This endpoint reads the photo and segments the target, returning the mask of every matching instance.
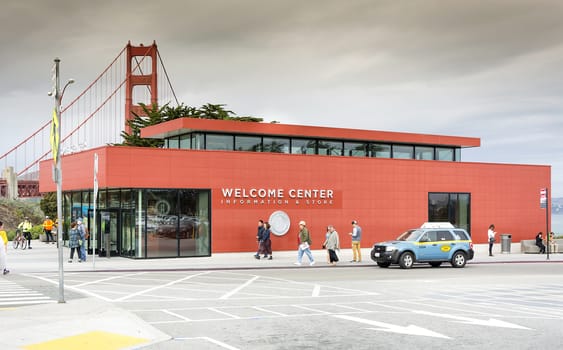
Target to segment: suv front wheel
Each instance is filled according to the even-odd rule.
[[[451,263],[454,268],[462,268],[466,265],[467,259],[467,257],[465,253],[461,251],[457,251],[452,257]]]
[[[408,269],[412,267],[414,262],[414,256],[413,254],[409,252],[406,252],[402,254],[399,259],[399,263],[400,267],[404,269]]]

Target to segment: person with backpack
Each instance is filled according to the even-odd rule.
[[[68,245],[70,249],[70,257],[68,261],[68,263],[72,263],[74,258],[74,254],[76,250],[76,252],[78,257],[78,261],[81,262],[80,254],[81,236],[80,232],[75,221],[73,221],[70,228],[69,233],[69,241]]]

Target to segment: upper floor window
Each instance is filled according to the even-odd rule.
[[[211,134],[206,134],[206,150],[228,150],[232,151],[234,148],[234,139],[233,135]]]
[[[243,136],[235,135],[235,150],[239,151],[243,151],[262,152],[262,142],[261,137],[257,136]]]
[[[305,139],[292,139],[291,142],[291,153],[294,154],[316,154],[316,142],[315,140]]]
[[[289,153],[290,147],[290,142],[289,138],[271,137],[263,137],[263,152],[284,153]]]
[[[404,159],[413,159],[413,146],[405,145],[393,145],[392,148],[392,156],[393,158]]]

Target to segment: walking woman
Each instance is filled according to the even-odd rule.
[[[332,225],[328,226],[329,233],[323,245],[325,246],[328,252],[329,258],[329,263],[334,267],[339,260],[335,250],[340,250],[339,239],[338,234]]]

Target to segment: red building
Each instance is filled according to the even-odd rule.
[[[550,187],[550,166],[462,162],[463,148],[480,146],[480,140],[476,138],[276,124],[182,118],[142,129],[142,136],[166,139],[165,148],[149,148],[109,146],[63,156],[62,161],[65,223],[83,215],[92,231],[94,214],[93,186],[94,154],[99,155],[98,178],[99,190],[96,208],[97,249],[119,255],[139,258],[207,255],[217,252],[256,251],[255,235],[258,220],[271,221],[276,234],[273,238],[273,250],[296,250],[298,221],[305,220],[312,234],[314,248],[320,248],[328,225],[332,224],[340,234],[343,247],[350,247],[347,233],[351,231],[351,221],[356,220],[363,229],[362,246],[367,247],[375,242],[394,238],[403,231],[429,221],[448,221],[469,231],[476,243],[486,243],[488,226],[494,222],[499,233],[511,233],[513,241],[532,238],[536,232],[545,230],[546,211],[539,206],[539,190]],[[40,192],[51,192],[57,189],[51,178],[52,160],[41,163]]]

